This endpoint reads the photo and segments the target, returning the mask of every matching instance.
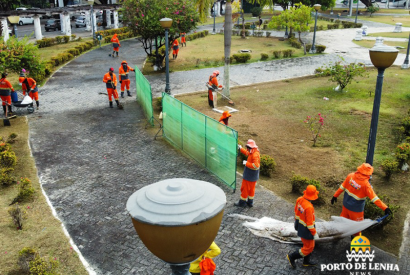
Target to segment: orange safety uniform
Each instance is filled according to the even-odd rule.
[[[349,174],[334,195],[336,198],[343,192],[345,192],[343,202],[343,206],[341,216],[351,220],[358,221],[362,221],[364,218],[364,209],[367,196],[375,205],[384,210],[389,207],[383,203],[378,197],[374,191],[370,183],[369,184],[370,175],[366,175],[360,172],[364,170],[364,164],[361,166],[359,166],[357,171]],[[360,234],[360,232],[355,234],[356,236]]]
[[[215,242],[212,242],[212,243],[208,249],[197,259],[190,264],[189,272],[194,274],[198,273],[197,274],[201,273],[201,269],[200,265],[203,258],[213,258],[219,255],[221,252],[220,248],[217,246]]]
[[[114,34],[111,40],[113,47],[113,51],[118,53],[119,51],[119,47],[121,46],[120,43],[119,39],[117,38],[117,34]]]
[[[38,101],[39,100],[38,93],[38,89],[36,85],[36,81],[32,78],[24,77],[19,77],[19,82],[22,83],[22,88],[24,97],[26,94],[26,93],[34,100]]]
[[[2,101],[2,105],[5,106],[7,101],[8,104],[6,105],[11,105],[11,91],[15,92],[14,91],[14,89],[10,82],[5,78],[1,78],[0,81],[0,97]]]
[[[176,58],[178,54],[179,50],[179,43],[177,39],[175,39],[172,46],[173,50],[173,54],[175,57]]]
[[[213,96],[213,92],[217,89],[219,85],[218,83],[217,76],[213,74],[209,78],[209,80],[208,85],[213,88],[209,88],[208,93],[208,102],[210,107],[214,108],[213,100],[214,100]]]
[[[299,250],[299,254],[303,257],[305,257],[313,252],[315,244],[314,237],[316,233],[315,225],[315,221],[314,208],[310,201],[303,197],[299,197],[296,201],[295,207],[294,212],[295,210],[295,230],[297,230],[298,234],[302,241],[303,247]]]
[[[230,116],[231,118],[231,114],[227,111],[224,111],[222,115],[219,120],[219,122],[227,126],[228,126],[228,120]]]
[[[118,93],[116,88],[117,84],[117,79],[115,74],[113,73],[112,72],[112,77],[109,72],[104,75],[103,82],[106,83],[106,86],[108,94],[109,102],[112,102],[112,96],[114,96],[114,99],[117,100],[119,99]]]
[[[256,182],[259,178],[260,160],[260,153],[258,148],[253,148],[249,151],[241,147],[240,152],[246,156],[247,156],[247,160],[244,171],[241,189],[241,200],[247,200],[248,198],[252,200],[254,199]]]
[[[124,92],[126,86],[128,92],[129,88],[130,90],[130,85],[129,72],[131,71],[135,71],[134,69],[129,66],[128,65],[126,61],[122,61],[121,65],[119,69],[119,74],[121,85],[121,92]]]
[[[186,47],[186,36],[185,38],[186,34],[185,32],[182,33],[180,33],[181,37],[180,41],[181,39],[181,43],[182,47],[184,43]]]

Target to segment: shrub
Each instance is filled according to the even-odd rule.
[[[159,111],[162,111],[162,97],[159,97],[155,99],[155,103],[156,107]]]
[[[8,186],[13,185],[17,183],[17,180],[10,174],[15,170],[12,168],[2,168],[0,171],[0,185],[4,186]]]
[[[294,52],[294,50],[290,49],[286,50],[284,50],[283,53],[283,57],[287,58],[285,57],[291,57]]]
[[[17,162],[17,158],[14,152],[9,150],[0,153],[0,165],[3,167],[11,167],[15,166]]]
[[[380,8],[376,5],[372,5],[366,8],[368,9],[366,11],[370,13],[370,17],[372,17],[372,14],[378,11],[379,11]]]
[[[261,60],[267,60],[269,57],[269,55],[265,53],[261,53]]]
[[[260,160],[260,171],[261,175],[268,176],[266,177],[271,177],[273,172],[275,171],[276,163],[273,158],[268,155],[261,155]]]
[[[63,39],[64,43],[68,43],[70,40],[70,36],[65,35],[64,37],[63,35]]]
[[[322,45],[317,45],[316,48],[316,52],[318,53],[322,53],[326,50],[326,46]]]
[[[327,27],[330,31],[332,28],[333,30],[334,24],[328,24]]]
[[[36,250],[32,248],[28,247],[24,247],[23,249],[19,251],[18,264],[18,265],[20,268],[20,270],[27,274],[30,272],[30,268],[29,263],[35,259],[38,254]]]
[[[71,34],[71,40],[75,40],[76,39],[76,35],[75,34]]]
[[[251,60],[251,54],[247,53],[241,53],[239,54],[234,54],[233,57],[237,63],[246,63],[250,58]]]
[[[275,58],[281,58],[282,54],[282,51],[273,51],[273,54]]]
[[[262,7],[254,7],[250,10],[251,12],[253,17],[257,17],[261,15],[262,11]]]
[[[312,136],[313,146],[314,148],[316,145],[316,143],[319,137],[321,137],[320,132],[321,131],[323,126],[324,126],[324,118],[321,113],[318,113],[317,117],[315,117],[307,116],[305,120],[303,121],[305,124],[305,125],[309,130],[310,131]]]
[[[48,261],[38,255],[36,255],[35,259],[30,261],[29,264],[30,275],[57,275],[57,269],[59,264],[58,261],[54,260],[51,257]]]
[[[355,77],[362,76],[367,76],[365,65],[362,63],[351,63],[347,65],[342,65],[343,57],[342,61],[338,61],[333,64],[335,65],[330,65],[323,69],[322,75],[329,75],[330,77],[329,81],[336,82],[340,87],[341,92]]]
[[[396,148],[396,153],[395,151],[396,159],[398,162],[399,167],[400,167],[407,162],[410,158],[410,143],[400,143]]]
[[[14,143],[18,135],[16,133],[12,133],[10,134],[9,135],[7,141],[7,143],[11,143],[10,144]]]
[[[63,37],[61,36],[56,36],[55,39],[58,44],[62,43]]]
[[[11,145],[9,143],[1,142],[0,145],[0,152],[3,152],[11,150]]]
[[[324,190],[322,190],[320,182],[316,180],[312,179],[308,179],[308,178],[293,174],[293,175],[290,181],[292,186],[292,192],[295,193],[303,194],[303,192],[306,188],[308,185],[312,185],[316,187],[317,191],[322,191],[322,193],[320,192],[318,196],[318,200],[312,201],[313,204],[323,204],[324,202],[323,196],[322,194]]]
[[[17,195],[13,200],[10,205],[15,204],[13,203],[20,202],[18,203],[25,201],[29,199],[33,196],[34,192],[34,188],[32,186],[31,181],[27,178],[21,178],[19,186],[18,194]]]
[[[22,230],[23,228],[23,223],[24,221],[27,217],[26,211],[21,209],[18,204],[15,204],[15,206],[9,208],[8,212],[10,216],[11,216],[14,223],[17,227],[18,230]]]
[[[271,36],[271,32],[267,31],[266,32],[266,37],[270,37]],[[265,24],[264,27],[266,26]]]
[[[383,171],[384,171],[385,175],[385,177],[389,180],[392,174],[398,171],[399,171],[399,164],[397,161],[393,160],[391,160],[387,159],[383,161],[381,166]]]
[[[367,219],[376,219],[385,215],[383,210],[382,210],[377,206],[373,203],[371,201],[368,197],[366,200],[364,212],[364,218]],[[384,219],[382,223],[380,224],[381,228],[382,228],[392,220],[393,220],[395,212],[401,207],[399,206],[388,203],[390,202],[389,196],[379,195],[380,200],[384,202],[390,208],[393,213],[393,214]]]
[[[401,121],[401,125],[403,128],[402,133],[403,131],[404,136],[408,137],[409,135],[410,137],[410,116],[409,116],[405,118]]]
[[[309,52],[312,46],[312,44],[305,44],[306,50],[308,52]]]

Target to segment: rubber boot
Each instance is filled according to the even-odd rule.
[[[36,101],[37,110],[39,110],[39,101]]]
[[[109,103],[109,107],[112,108],[113,108],[113,102],[111,100]]]
[[[237,202],[233,204],[235,205],[233,206],[244,207],[246,206],[246,201],[241,199]]]
[[[248,198],[247,203],[248,207],[253,207],[253,201],[255,200],[251,199]]]
[[[116,100],[117,108],[119,109],[123,109],[123,107],[120,103],[119,100]]]
[[[130,98],[131,96],[131,94],[129,90],[127,90],[127,94]]]
[[[119,53],[117,51],[116,53],[116,57],[118,57]]]
[[[115,55],[115,51],[114,50],[112,56],[114,59]]]
[[[121,92],[121,98],[124,98],[124,92]]]
[[[8,105],[8,114],[11,115],[12,115],[13,111],[12,113],[12,106]]]
[[[292,268],[295,269],[296,267],[296,265],[295,260],[301,258],[302,258],[302,257],[299,252],[300,251],[295,251],[295,252],[287,254],[287,258]]]
[[[310,261],[311,255],[310,253],[309,255],[308,255],[304,257],[303,266],[308,267],[313,267],[317,265],[317,263],[315,262]]]
[[[6,105],[2,105],[3,107],[4,115],[6,115]]]

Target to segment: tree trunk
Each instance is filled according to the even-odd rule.
[[[226,2],[225,11],[225,15],[224,36],[224,55],[225,59],[224,72],[224,79],[223,83],[224,87],[223,94],[228,97],[230,96],[230,87],[229,82],[230,76],[229,72],[230,64],[231,42],[232,32],[232,13],[231,0],[227,0]]]

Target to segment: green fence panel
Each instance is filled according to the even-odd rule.
[[[138,68],[139,67],[135,66],[136,86],[136,91],[137,99],[142,107],[145,115],[147,119],[152,126],[154,125],[153,110],[151,87],[151,86],[149,82]]]
[[[165,93],[164,92],[162,97],[163,117],[163,136],[175,146],[182,150],[222,180],[226,185],[235,190],[236,188],[236,169],[238,133],[234,129],[230,128],[207,116],[195,110]]]

